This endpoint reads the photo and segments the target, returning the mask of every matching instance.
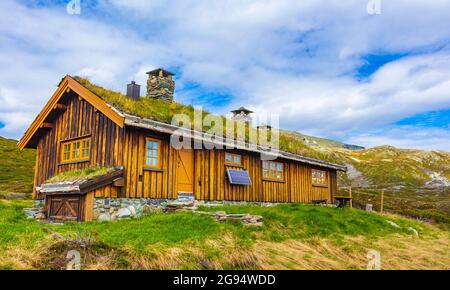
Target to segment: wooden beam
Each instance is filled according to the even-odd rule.
[[[67,106],[62,104],[57,104],[54,106],[54,110],[65,111],[67,108]]]
[[[80,186],[80,193],[82,193],[83,194],[113,183],[113,181],[121,177],[123,177],[123,170],[117,170],[89,181],[81,185]]]
[[[41,124],[40,128],[47,129],[52,129],[54,128],[54,124],[52,123],[42,123],[42,126]]]
[[[123,178],[119,178],[113,181],[113,186],[116,187],[124,187],[125,185],[124,178],[122,177]]]

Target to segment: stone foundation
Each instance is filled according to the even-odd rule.
[[[164,211],[165,207],[170,200],[164,199],[140,199],[118,198],[95,198],[94,202],[93,213],[93,219],[96,220],[107,221],[123,219],[134,217],[140,217],[145,214],[154,213],[159,213]]]
[[[188,205],[189,209],[196,210],[199,206],[218,207],[225,205],[245,205],[250,204],[262,206],[274,206],[278,203],[256,202],[234,201],[196,201],[193,196],[180,196],[180,198],[176,200],[164,199],[156,199],[144,198],[140,199],[128,198],[95,198],[93,206],[93,220],[110,221],[132,218],[138,218],[147,214],[169,212],[178,206],[182,207]],[[24,211],[29,219],[35,219],[42,220],[46,219],[45,212],[45,200],[36,200],[32,208],[26,208]]]
[[[191,203],[191,208],[195,209],[199,206],[211,206],[234,205],[240,205],[253,204],[263,206],[270,206],[277,205],[274,203],[248,202],[226,201],[199,201],[191,199],[182,198],[177,200],[161,199],[152,199],[112,198],[95,198],[93,210],[93,220],[110,221],[131,218],[137,218],[147,214],[156,213],[161,213],[169,210],[170,207],[176,204],[182,204]]]

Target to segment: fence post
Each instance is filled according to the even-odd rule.
[[[380,209],[380,213],[383,213],[384,209],[384,189],[382,189],[381,194]]]
[[[349,190],[350,204],[350,208],[353,208],[352,192],[352,187],[350,185]]]

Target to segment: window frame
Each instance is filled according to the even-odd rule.
[[[82,162],[86,162],[91,159],[92,143],[91,136],[83,137],[64,141],[60,141],[60,164],[66,164]],[[84,141],[88,141],[88,148],[83,147]],[[83,151],[87,149],[88,155],[83,157]],[[78,144],[76,150],[74,150],[74,144]],[[68,158],[65,157],[66,153],[68,154]],[[77,153],[77,157],[73,156]],[[67,148],[69,150],[64,150]]]
[[[328,182],[328,171],[319,169],[312,169],[311,172],[311,178],[312,186],[317,187],[322,187],[327,188],[329,187]],[[324,173],[322,174],[324,174],[323,178],[323,182],[318,183],[316,182],[315,181],[316,177],[314,176],[314,172]]]
[[[243,156],[240,154],[228,152],[225,152],[225,157],[224,155],[225,161],[225,165],[231,166],[242,167],[243,165]],[[234,161],[236,156],[239,156],[240,160],[240,163],[237,163]],[[231,155],[232,159],[232,161],[231,162],[227,161],[227,155]]]
[[[160,169],[162,168],[161,159],[161,141],[162,140],[151,137],[146,137],[144,147],[145,145],[144,156],[144,168],[151,169]],[[157,164],[155,165],[148,165],[147,162],[147,158],[150,158],[155,159],[155,156],[148,156],[147,153],[148,150],[147,145],[149,141],[155,142],[158,144],[157,151],[157,157],[156,155]],[[153,148],[149,150],[155,150]]]
[[[262,160],[262,165],[261,163],[262,169],[262,176],[263,180],[272,181],[276,181],[280,182],[281,181],[285,181],[285,163],[283,162],[278,161]],[[277,177],[279,172],[278,167],[280,164],[282,167],[281,173],[281,177]],[[267,163],[267,171],[268,173],[266,177],[265,174],[264,164]],[[276,177],[271,177],[271,172],[275,172]],[[271,164],[275,164],[275,170],[271,169]]]

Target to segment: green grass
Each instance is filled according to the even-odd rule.
[[[33,188],[35,157],[35,150],[31,149],[27,149],[20,151],[17,146],[17,141],[0,137],[0,196],[2,192],[7,193],[14,192],[27,193],[31,193]]]
[[[19,200],[9,201],[4,201],[0,200],[0,249],[4,249],[9,246],[21,242],[25,242],[29,247],[34,245],[45,236],[42,225],[33,220],[28,220],[23,212],[23,208],[32,206],[32,202]]]
[[[16,268],[19,252],[26,256],[33,255],[33,267],[48,269],[60,267],[57,261],[73,248],[82,250],[89,264],[95,264],[98,257],[108,257],[110,267],[133,268],[136,263],[142,267],[171,267],[164,264],[164,260],[153,260],[168,254],[172,260],[182,259],[180,268],[193,269],[203,268],[201,261],[221,261],[221,267],[231,269],[256,267],[250,251],[257,242],[264,241],[271,243],[281,243],[293,240],[314,244],[318,241],[325,239],[344,249],[351,247],[345,241],[349,238],[363,237],[367,241],[375,241],[380,238],[394,236],[411,237],[411,233],[405,229],[410,226],[418,230],[422,238],[431,238],[437,233],[437,229],[425,224],[410,220],[391,216],[387,217],[356,210],[327,208],[313,205],[285,204],[273,207],[262,207],[253,205],[237,206],[225,206],[217,208],[201,208],[208,211],[220,210],[229,213],[246,213],[262,215],[264,219],[262,227],[245,226],[238,222],[217,223],[212,217],[186,212],[150,214],[141,218],[111,222],[67,223],[63,225],[50,225],[26,219],[21,209],[31,206],[31,201],[8,201],[0,200],[0,268]],[[53,231],[64,237],[95,237],[94,242],[89,249],[83,249],[69,241],[63,243],[51,237]],[[392,220],[403,228],[398,229],[388,224],[386,220]],[[183,252],[174,257],[171,249],[179,249]],[[16,254],[12,256],[1,257],[12,251]],[[139,259],[158,264],[146,264]],[[362,250],[353,246],[352,251]]]
[[[115,222],[93,222],[81,224],[68,224],[60,229],[63,232],[79,230],[95,233],[99,240],[111,246],[120,246],[127,245],[139,250],[145,249],[147,246],[159,243],[163,243],[167,245],[173,245],[185,241],[203,240],[207,238],[213,238],[220,233],[221,226],[210,218],[202,216],[193,215],[189,213],[175,213],[173,214],[156,214],[148,215],[138,219],[127,220],[123,220]]]
[[[392,227],[387,224],[387,218],[376,214],[354,209],[345,209],[331,208],[302,204],[282,204],[275,207],[264,207],[252,205],[238,206],[232,205],[220,207],[220,211],[224,211],[228,213],[247,213],[264,216],[264,227],[261,229],[256,228],[243,227],[235,232],[239,235],[248,236],[253,231],[261,233],[255,236],[271,241],[282,241],[288,239],[307,239],[315,237],[336,239],[340,239],[345,236],[354,236],[363,235],[367,237],[382,236],[395,233],[400,233],[407,234],[406,229],[400,230]],[[406,219],[396,218],[392,220],[400,225],[417,227],[421,230],[427,228],[422,225]],[[216,211],[217,208],[203,207],[202,210],[209,211]]]
[[[156,243],[172,244],[190,240],[202,240],[216,236],[224,232],[230,232],[243,239],[253,239],[260,238],[270,241],[278,241],[292,238],[305,239],[317,236],[330,238],[350,235],[381,236],[396,233],[408,234],[403,230],[399,230],[387,224],[387,218],[375,214],[357,210],[328,208],[317,206],[297,204],[285,204],[274,207],[262,207],[253,205],[239,206],[223,206],[218,209],[231,213],[247,213],[260,215],[264,216],[264,227],[252,227],[244,226],[239,222],[216,223],[212,218],[187,212],[182,212],[170,214],[152,214],[139,219],[125,220],[114,222],[90,222],[79,224],[66,223],[62,226],[54,226],[27,220],[22,212],[22,208],[30,206],[30,202],[22,201],[0,201],[0,244],[4,246],[15,241],[25,235],[26,239],[33,236],[32,240],[42,236],[42,228],[49,227],[61,233],[67,233],[79,231],[90,232],[99,238],[101,242],[112,246],[123,245],[129,245],[138,249]],[[421,231],[426,230],[426,226],[407,219],[395,218],[396,223],[406,226],[414,226]],[[217,208],[203,208],[203,210],[212,211],[217,210]]]
[[[61,173],[56,175],[48,180],[47,182],[56,182],[73,181],[83,179],[92,179],[109,173],[113,171],[114,169],[115,168],[95,167],[87,167],[89,168],[77,169]]]

